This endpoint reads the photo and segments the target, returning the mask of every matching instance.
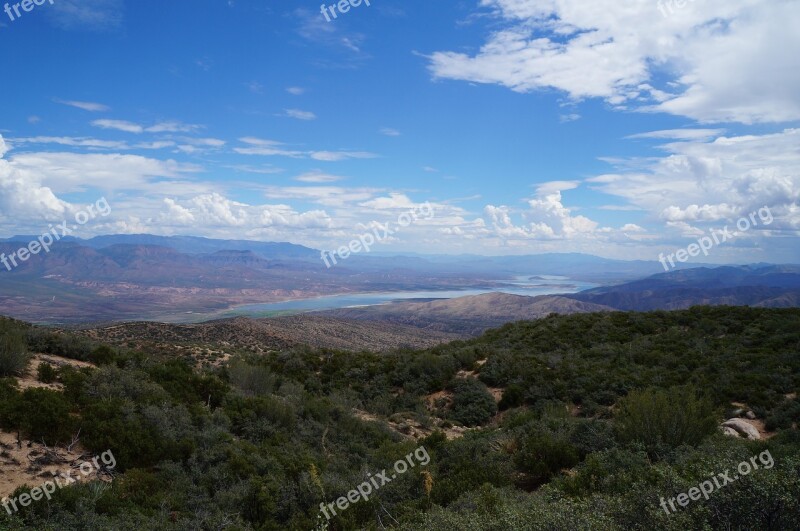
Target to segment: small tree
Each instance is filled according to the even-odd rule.
[[[17,325],[5,320],[0,320],[0,377],[18,376],[24,373],[27,368],[30,358],[28,351],[24,333]]]

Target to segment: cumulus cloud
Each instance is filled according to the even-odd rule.
[[[10,151],[10,147],[0,134],[0,219],[22,222],[23,226],[26,220],[41,218],[52,221],[69,210],[69,204],[59,199],[49,187],[43,185],[25,171],[21,171],[5,158],[6,154]]]
[[[173,226],[200,224],[207,227],[217,227],[240,228],[246,230],[258,230],[262,228],[324,229],[332,226],[331,217],[323,210],[314,210],[306,212],[299,212],[286,205],[250,205],[229,199],[217,193],[199,195],[184,201],[170,198],[164,200],[165,208],[158,221]]]
[[[486,205],[484,213],[496,235],[503,239],[540,240],[552,240],[597,239],[604,233],[612,229],[600,228],[599,223],[581,215],[573,215],[572,210],[564,206],[561,191],[576,188],[580,183],[569,181],[555,181],[541,184],[537,189],[537,195],[527,201],[528,208],[520,213],[524,223],[516,224],[513,219],[514,212],[507,206]]]
[[[579,0],[481,0],[480,5],[490,10],[502,25],[488,36],[485,45],[473,53],[441,51],[430,54],[430,70],[435,78],[499,84],[521,93],[554,88],[567,94],[571,99],[600,98],[614,106],[686,116],[704,122],[784,122],[800,119],[800,56],[786,51],[800,48],[800,11],[792,0],[707,0],[692,2],[668,16],[661,14],[657,1]]]
[[[623,198],[628,203],[649,213],[679,231],[687,233],[688,227],[703,223],[733,220],[765,206],[769,207],[777,218],[771,229],[800,227],[797,211],[800,194],[800,129],[788,129],[774,134],[733,136],[672,142],[658,147],[666,154],[636,165],[637,170],[601,175],[587,180],[591,188]],[[626,161],[622,160],[617,163],[622,168],[626,168]]]

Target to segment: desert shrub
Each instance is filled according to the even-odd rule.
[[[53,366],[48,363],[43,363],[38,364],[37,371],[37,378],[41,383],[49,384],[55,382],[57,378],[58,374],[57,370]]]
[[[648,477],[648,470],[652,470],[647,454],[642,451],[638,452],[619,448],[615,448],[590,454],[586,460],[576,467],[575,473],[564,477],[557,483],[560,489],[573,496],[585,496],[598,493],[626,495],[635,483]]]
[[[515,456],[515,465],[528,476],[522,482],[524,487],[534,488],[547,482],[562,469],[568,469],[574,467],[579,461],[578,450],[567,440],[559,438],[549,433],[539,433],[523,440],[520,449]]]
[[[224,403],[225,411],[231,420],[234,433],[241,434],[253,440],[257,440],[277,432],[290,432],[294,429],[296,421],[294,409],[280,399],[272,397],[256,397],[248,398],[229,394]]]
[[[517,384],[511,384],[504,390],[502,398],[499,403],[498,406],[501,411],[520,406],[524,403],[525,391],[521,385]]]
[[[491,417],[497,413],[497,405],[493,397],[488,391],[484,384],[474,379],[465,379],[457,382],[454,387],[454,395],[450,417],[455,420],[467,426],[476,426],[488,421]]]
[[[717,420],[712,404],[706,399],[699,396],[695,388],[688,386],[681,386],[665,390],[653,389],[634,391],[620,401],[619,410],[615,418],[620,440],[624,443],[641,443],[645,448],[652,458],[663,457],[667,451],[685,444],[695,446],[717,429]]]
[[[86,368],[78,370],[70,366],[63,366],[59,372],[59,378],[64,387],[63,391],[65,396],[71,401],[76,403],[82,398],[86,383],[92,370]]]
[[[52,445],[70,440],[76,429],[76,419],[71,416],[71,405],[67,399],[62,393],[47,389],[37,388],[31,388],[25,390],[18,398],[14,407],[17,417],[17,423],[20,429],[28,438],[36,440],[44,440],[47,444]]]
[[[0,428],[9,431],[14,430],[18,428],[18,411],[16,406],[18,401],[19,393],[16,388],[13,380],[0,378]]]
[[[431,456],[433,483],[431,499],[434,503],[444,506],[449,505],[466,491],[479,488],[486,483],[498,486],[511,486],[514,475],[514,466],[510,455],[504,452],[499,452],[494,449],[496,440],[488,434],[475,431],[462,438],[452,441],[447,441],[446,436],[440,433],[431,435],[422,443]]]
[[[117,355],[114,349],[106,345],[100,345],[89,353],[89,361],[97,365],[107,365],[115,362]]]
[[[23,330],[18,326],[6,320],[0,320],[0,377],[11,376],[17,376],[24,373],[28,365],[30,358]]]
[[[187,433],[191,426],[185,410],[164,404],[160,406],[134,404],[127,400],[116,398],[111,398],[100,401],[91,402],[84,412],[82,425],[83,429],[81,440],[92,451],[99,452],[112,448],[120,470],[135,467],[145,468],[153,466],[163,460],[181,461],[187,458],[194,451],[194,446]]]
[[[231,384],[246,394],[251,395],[265,395],[275,392],[277,379],[267,367],[250,365],[242,361],[237,360],[229,365],[227,370]]]
[[[27,330],[26,338],[30,349],[36,352],[44,353],[82,361],[88,361],[92,348],[91,342],[87,339],[69,334],[61,333],[56,333],[33,327]]]
[[[787,429],[791,427],[800,420],[800,400],[796,399],[790,400],[786,400],[778,406],[766,420],[766,428],[771,431],[779,429]]]
[[[600,420],[586,420],[578,423],[570,435],[569,439],[579,452],[580,456],[583,458],[592,453],[606,450],[615,447],[617,444],[613,426],[611,422]]]

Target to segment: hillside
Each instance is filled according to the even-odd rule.
[[[0,424],[2,444],[10,446],[16,434],[58,450],[78,438],[87,456],[113,450],[117,466],[103,480],[58,490],[52,497],[10,514],[0,511],[1,529],[330,529],[382,529],[382,519],[403,530],[493,529],[713,529],[795,529],[800,508],[799,459],[800,309],[698,308],[673,312],[608,312],[559,316],[504,325],[477,338],[424,349],[376,353],[265,345],[261,353],[242,353],[209,365],[183,343],[197,336],[216,343],[239,327],[261,325],[237,320],[202,328],[153,328],[149,325],[105,329],[119,343],[138,334],[154,334],[164,341],[156,347],[141,344],[111,348],[65,334],[0,320],[0,362],[10,346],[24,343],[38,355],[36,363],[55,363],[52,385],[25,389],[20,383],[31,376],[0,378]],[[662,504],[717,474],[741,471],[741,463],[749,463],[748,474],[705,497],[671,511]],[[388,477],[380,487],[326,518],[321,510],[374,477]],[[30,477],[29,462],[0,460],[4,477]],[[92,362],[74,367],[63,358]]]
[[[617,309],[643,311],[661,309],[668,310],[683,309],[698,305],[744,305],[758,307],[800,307],[800,266],[793,265],[773,266],[758,266],[727,266],[715,268],[698,268],[659,274],[647,278],[618,285],[602,287],[566,296],[581,301],[610,306]]]
[[[478,335],[487,329],[514,321],[538,319],[553,313],[559,313],[564,315],[613,310],[609,307],[575,300],[561,296],[544,296],[532,297],[500,293],[489,293],[480,295],[425,302],[399,302],[371,307],[343,309],[325,312],[321,314],[348,319],[393,323],[417,327],[423,329],[457,333],[468,336]]]
[[[364,350],[381,351],[399,348],[425,348],[441,343],[458,339],[459,335],[433,331],[422,331],[412,327],[385,323],[357,322],[314,315],[300,315],[266,319],[235,318],[190,325],[178,325],[150,322],[135,322],[96,327],[83,327],[74,331],[78,335],[109,344],[148,349],[152,348],[169,349],[177,345],[199,352],[209,351],[221,353],[241,350],[259,353],[268,353],[303,345],[353,351]]]

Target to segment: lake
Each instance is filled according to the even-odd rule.
[[[450,290],[413,291],[363,293],[329,296],[307,299],[268,303],[244,305],[221,313],[218,317],[247,316],[260,316],[275,312],[298,313],[385,304],[395,301],[422,299],[446,299],[497,292],[519,295],[532,296],[577,292],[597,287],[597,284],[572,280],[566,277],[546,275],[524,275],[511,280],[504,280],[504,286],[494,288]]]

